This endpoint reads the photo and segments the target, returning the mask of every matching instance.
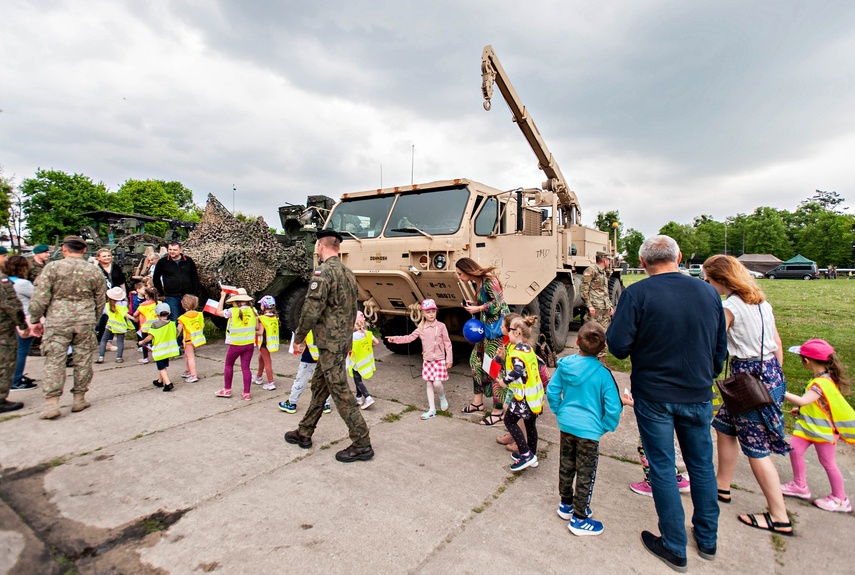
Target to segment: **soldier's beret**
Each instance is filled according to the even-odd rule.
[[[6,247],[0,246],[0,255],[7,255],[8,253],[8,251]]]
[[[62,243],[67,246],[74,249],[85,249],[86,245],[85,241],[79,236],[66,236]]]
[[[343,239],[341,234],[337,231],[330,229],[323,229],[317,232],[317,238],[320,239],[327,237],[335,237],[340,243]]]
[[[45,253],[49,251],[49,246],[45,244],[39,244],[33,248],[32,253],[38,255],[36,254],[40,254]]]

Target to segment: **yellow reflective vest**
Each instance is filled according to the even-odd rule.
[[[248,306],[237,308],[232,308],[227,327],[226,338],[226,343],[233,345],[254,345],[256,336],[256,323],[257,317],[253,308]]]
[[[105,306],[105,312],[108,318],[107,321],[107,327],[113,334],[126,333],[128,330],[128,321],[126,315],[130,312],[126,301],[116,302],[115,311],[111,311],[109,301]]]
[[[192,344],[195,349],[206,344],[206,339],[204,333],[204,317],[202,313],[194,311],[189,311],[178,318],[178,322],[182,324],[184,332],[184,342]]]
[[[157,314],[155,313],[156,301],[151,300],[139,304],[138,310],[140,318],[141,330],[144,333],[148,333],[151,326],[158,318]]]
[[[525,384],[518,380],[510,383],[508,387],[513,393],[516,400],[521,402],[524,398],[532,412],[538,415],[542,410],[544,394],[544,390],[541,379],[537,358],[533,351],[524,352],[518,349],[514,346],[510,346],[506,358],[506,370],[509,374],[514,368],[512,358],[519,358],[525,365],[527,377]]]
[[[817,377],[810,381],[806,389],[810,389],[814,384],[821,389],[823,397],[828,405],[829,411],[825,410],[821,404],[819,399],[806,406],[800,407],[799,414],[792,434],[812,442],[836,444],[837,440],[837,435],[846,442],[855,444],[855,411],[842,395],[834,382],[824,377]]]
[[[260,315],[258,318],[262,325],[264,331],[266,343],[265,347],[271,352],[275,352],[279,350],[279,320],[277,316]]]
[[[165,325],[158,327],[153,326],[148,330],[152,337],[152,356],[156,362],[178,356],[180,352],[177,342],[177,330],[174,322],[168,321]]]
[[[314,343],[314,339],[313,332],[310,330],[308,333],[305,341],[308,349],[313,360],[317,361],[319,357],[319,349]]]
[[[371,331],[367,331],[363,334],[359,332],[354,332],[353,336],[352,349],[348,356],[347,366],[349,373],[352,377],[354,368],[365,380],[371,378],[376,369],[373,351],[373,335]]]

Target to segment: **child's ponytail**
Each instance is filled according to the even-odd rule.
[[[826,363],[826,369],[830,378],[832,379],[842,394],[847,395],[851,392],[851,380],[846,376],[845,370],[836,353],[829,355],[828,362],[819,362],[822,363]]]

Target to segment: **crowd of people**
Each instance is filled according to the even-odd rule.
[[[710,561],[716,556],[719,510],[735,501],[730,488],[741,449],[767,501],[768,511],[737,516],[744,525],[784,536],[794,535],[783,497],[812,498],[806,480],[804,453],[813,444],[830,481],[831,495],[813,501],[818,508],[834,512],[852,512],[834,452],[839,438],[855,444],[855,412],[841,394],[849,392],[850,383],[831,344],[815,339],[791,348],[812,376],[802,395],[787,393],[783,372],[784,350],[771,306],[759,286],[737,259],[722,254],[705,261],[703,282],[680,273],[681,252],[668,235],[645,239],[638,256],[649,278],[628,286],[616,307],[608,296],[608,254],[601,254],[583,277],[582,295],[588,310],[575,342],[579,353],[561,358],[552,375],[536,353],[531,331],[538,318],[510,313],[495,269],[463,257],[455,263],[458,278],[474,287],[475,301],[463,301],[466,310],[481,320],[486,335],[471,351],[472,400],[460,410],[465,414],[479,414],[481,426],[504,424],[507,433],[496,439],[510,450],[512,472],[539,466],[537,421],[547,402],[560,428],[558,512],[575,536],[599,535],[604,529],[591,510],[601,436],[617,428],[623,406],[633,407],[639,431],[639,452],[646,477],[630,489],[654,499],[660,533],[641,532],[642,546],[676,571],[686,571],[688,538],[680,492],[690,492],[693,509],[691,534],[700,556]],[[128,298],[124,278],[107,250],[97,252],[95,266],[82,259],[87,245],[71,235],[62,242],[63,259],[47,264],[1,253],[0,304],[0,412],[20,409],[21,403],[7,401],[9,388],[18,389],[32,338],[43,336],[45,419],[59,418],[68,354],[72,350],[74,413],[90,407],[85,396],[92,378],[92,357],[103,363],[109,340],[116,340],[116,362],[123,363],[124,335],[138,329],[137,345],[154,359],[159,376],[152,383],[166,392],[176,389],[169,373],[169,360],[185,354],[184,380],[198,382],[194,350],[206,344],[194,262],[173,242],[164,258],[147,260]],[[352,444],[334,455],[341,462],[367,461],[375,455],[362,411],[375,403],[364,382],[376,372],[373,347],[379,343],[357,308],[357,279],[338,257],[342,237],[335,231],[321,230],[316,248],[320,265],[313,273],[291,347],[302,358],[287,400],[277,404],[282,411],[293,414],[304,388],[311,382],[311,401],[297,428],[284,434],[286,442],[307,449],[322,415],[336,409],[346,424]],[[224,385],[214,396],[231,399],[235,363],[240,360],[243,400],[252,400],[252,384],[275,391],[271,355],[281,348],[276,300],[266,295],[257,302],[241,288],[221,293],[215,314],[227,320]],[[428,409],[420,418],[430,420],[450,408],[444,386],[453,362],[450,336],[431,298],[421,302],[422,320],[411,334],[387,337],[396,345],[421,340]],[[729,374],[750,373],[763,384],[771,401],[745,412],[725,403],[715,410],[713,379]],[[632,358],[631,389],[622,394],[603,361],[606,348],[617,358]],[[770,456],[789,454],[794,478],[783,484]],[[786,437],[782,410],[784,399],[793,404],[797,422],[793,437]],[[256,374],[250,366],[256,347],[259,351]],[[348,374],[353,378],[356,394],[349,389]],[[687,473],[682,474],[676,465],[681,458]],[[711,430],[715,430],[716,461]]]

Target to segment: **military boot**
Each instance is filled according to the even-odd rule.
[[[74,399],[73,404],[71,411],[74,412],[79,412],[84,410],[89,407],[90,407],[90,403],[85,400],[85,394],[81,393],[75,394],[73,396]]]
[[[46,399],[45,408],[44,413],[39,417],[42,419],[53,419],[57,418],[61,416],[59,405],[60,397],[56,396],[54,397],[50,397]]]

